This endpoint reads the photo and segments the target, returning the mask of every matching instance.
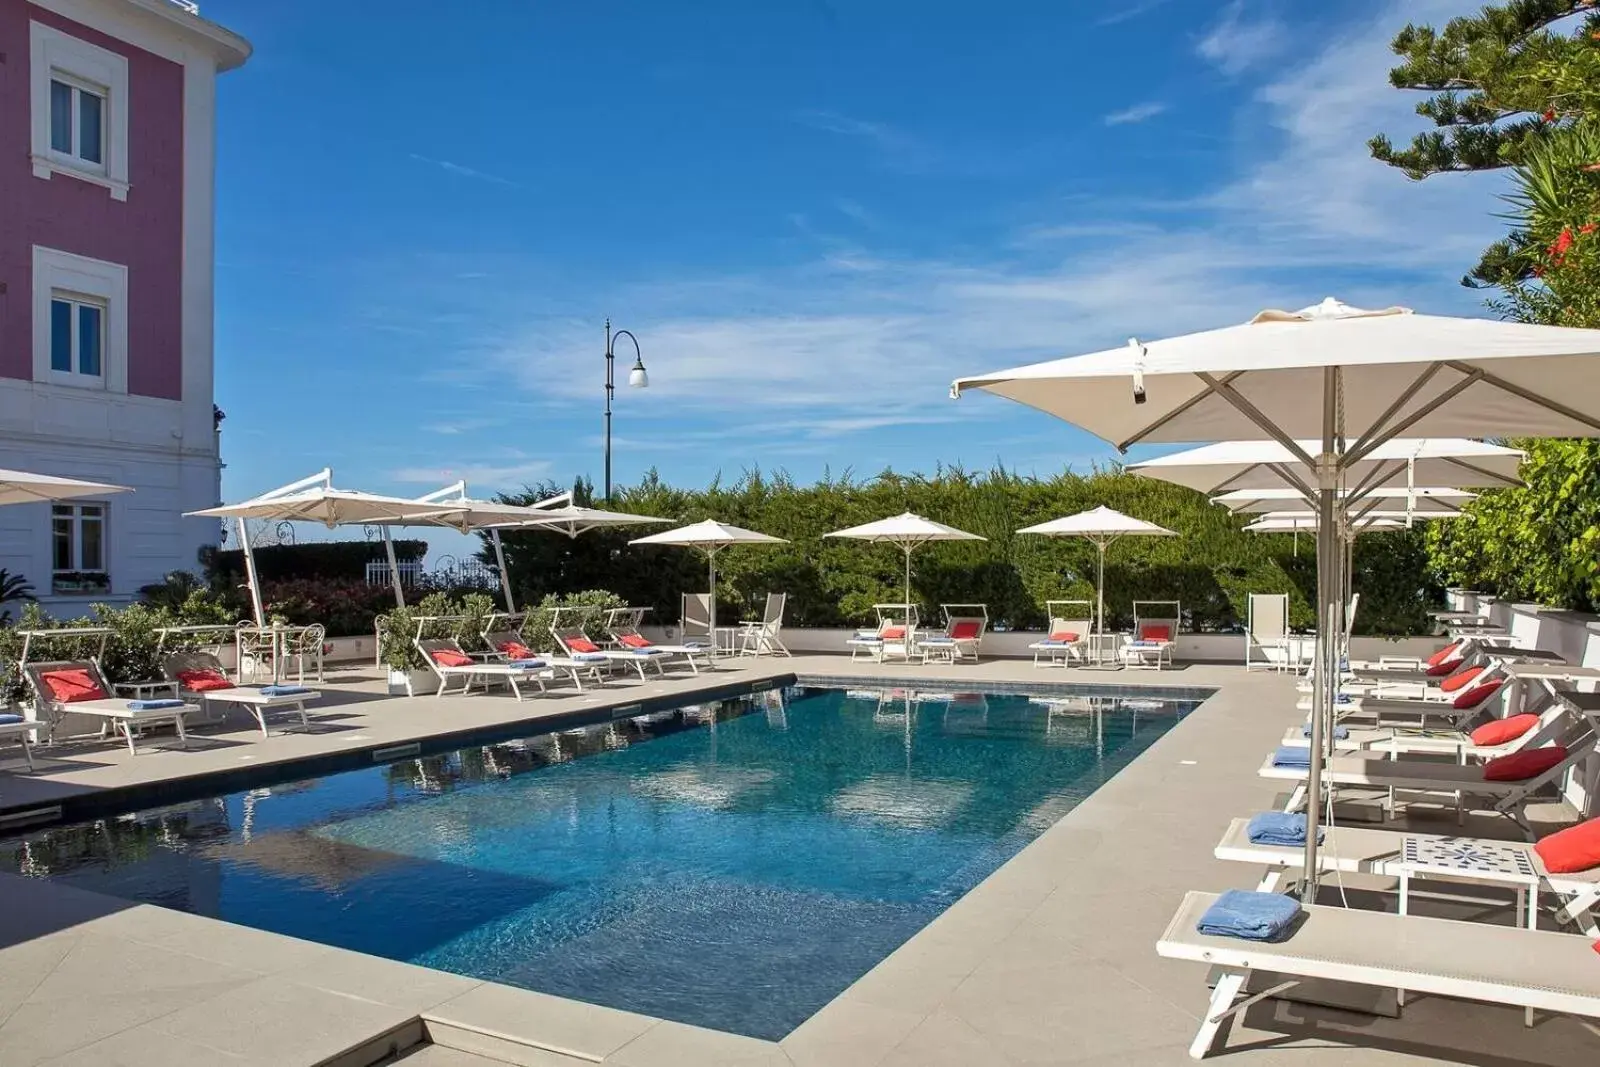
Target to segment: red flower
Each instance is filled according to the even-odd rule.
[[[1550,247],[1553,254],[1560,255],[1564,255],[1572,246],[1574,239],[1573,233],[1569,227],[1564,227],[1554,244]]]
[[[1597,224],[1593,222],[1582,224],[1579,228],[1579,232],[1586,235],[1594,233],[1597,228]]]
[[[1537,278],[1542,278],[1545,272],[1543,266],[1535,265],[1532,269],[1533,276]]]
[[[1547,123],[1553,123],[1556,121],[1557,115],[1554,109],[1547,109],[1543,112],[1542,117],[1543,121]]]

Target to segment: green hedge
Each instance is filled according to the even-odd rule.
[[[385,550],[381,541],[342,541],[263,546],[254,550],[257,573],[261,581],[319,578],[364,581],[367,563],[385,559]],[[207,559],[207,578],[214,585],[230,585],[244,580],[245,568],[242,550],[217,550]],[[424,540],[396,540],[394,544],[397,559],[402,562],[424,558],[429,547]]]
[[[718,556],[720,614],[724,619],[753,617],[768,590],[789,593],[788,621],[795,626],[847,626],[871,619],[871,604],[901,600],[903,556],[895,547],[821,538],[825,532],[909,511],[988,537],[988,541],[929,545],[913,556],[913,595],[935,619],[940,602],[985,602],[995,623],[1014,629],[1041,627],[1047,599],[1093,599],[1095,549],[1083,540],[1017,535],[1022,527],[1104,504],[1176,531],[1178,538],[1128,538],[1111,546],[1106,566],[1107,608],[1113,624],[1129,622],[1134,599],[1180,599],[1190,628],[1202,630],[1232,629],[1245,620],[1248,593],[1289,593],[1294,625],[1312,626],[1315,567],[1312,538],[1242,533],[1244,519],[1210,503],[1202,494],[1112,469],[1082,475],[1068,472],[1044,480],[1001,470],[979,473],[945,469],[932,477],[885,474],[864,482],[845,478],[801,486],[783,475],[748,474],[735,483],[691,491],[667,486],[652,474],[640,486],[618,490],[612,508],[687,522],[713,518],[789,539],[791,545],[727,550]],[[676,621],[681,593],[705,589],[705,556],[689,549],[627,545],[646,530],[594,531],[574,540],[551,533],[522,532],[505,535],[508,563],[521,604],[593,588],[608,588],[635,605],[651,605],[655,621]],[[1372,534],[1358,542],[1356,587],[1363,595],[1358,631],[1389,634],[1427,632],[1427,611],[1442,602],[1442,591],[1432,580],[1419,531]],[[542,485],[512,500],[524,502],[554,489]]]

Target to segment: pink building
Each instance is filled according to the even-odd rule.
[[[90,600],[124,600],[172,570],[197,571],[199,549],[216,541],[218,524],[179,516],[218,500],[220,467],[213,398],[214,138],[216,77],[245,63],[251,48],[245,40],[199,16],[196,4],[175,0],[0,0],[0,466],[131,486],[136,492],[94,501],[0,508],[0,567],[25,576],[53,614],[73,614]]]

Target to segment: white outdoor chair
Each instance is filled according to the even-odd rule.
[[[1178,601],[1135,601],[1133,605],[1134,613],[1134,631],[1124,642],[1119,652],[1123,666],[1134,669],[1160,669],[1173,666],[1173,652],[1180,626],[1181,606]]]
[[[715,650],[715,635],[712,631],[711,610],[711,599],[709,593],[686,593],[681,596],[680,619],[680,643],[686,645],[702,642]]]
[[[680,644],[658,644],[647,639],[640,630],[642,619],[648,608],[623,607],[607,610],[604,627],[616,649],[659,654],[666,657],[666,664],[681,662],[688,665],[693,673],[699,674],[699,661],[704,659],[710,667],[711,648],[709,644],[694,643]]]
[[[739,654],[758,656],[765,654],[789,656],[789,652],[780,637],[787,598],[787,593],[769,593],[766,598],[762,619],[758,621],[747,621],[741,624],[739,636]]]
[[[319,691],[299,685],[242,686],[230,683],[220,659],[209,651],[174,652],[162,658],[163,675],[177,686],[180,696],[196,702],[208,710],[215,705],[232,705],[243,707],[256,721],[263,738],[268,737],[267,712],[274,710],[289,710],[297,714],[302,727],[310,727],[305,704],[320,698]]]
[[[97,664],[91,660],[26,663],[22,669],[33,692],[33,701],[39,725],[44,726],[48,740],[53,743],[59,728],[67,715],[81,715],[101,720],[100,737],[111,731],[125,740],[130,753],[136,753],[135,732],[147,727],[172,725],[182,747],[188,748],[184,717],[202,710],[196,705],[176,699],[131,700],[109,696],[113,691]],[[79,678],[86,679],[92,689],[83,696],[62,695],[68,686],[75,686]]]
[[[1245,637],[1245,668],[1249,670],[1259,667],[1279,671],[1290,670],[1289,598],[1287,594],[1252,594],[1248,595],[1247,630]]]
[[[1074,600],[1048,600],[1046,606],[1050,619],[1046,637],[1027,646],[1033,653],[1034,666],[1039,666],[1042,656],[1046,665],[1084,663],[1094,628],[1094,605],[1092,601]]]

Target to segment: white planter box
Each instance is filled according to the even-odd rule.
[[[388,694],[393,695],[416,696],[434,694],[438,689],[438,681],[434,673],[426,669],[403,671],[390,669],[388,673]]]

